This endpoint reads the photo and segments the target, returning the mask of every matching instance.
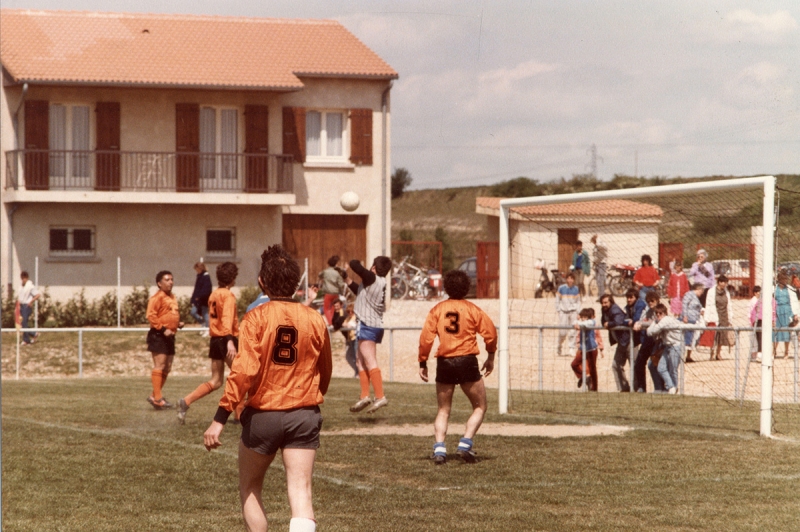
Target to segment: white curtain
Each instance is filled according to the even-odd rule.
[[[49,150],[66,150],[66,108],[64,105],[52,104],[49,109]],[[50,153],[49,173],[51,177],[65,177],[65,154],[63,153]]]
[[[216,176],[215,156],[213,155],[216,151],[216,110],[213,108],[203,107],[200,111],[200,146],[200,177],[203,179],[214,179]]]
[[[327,135],[326,150],[326,156],[341,156],[343,144],[342,142],[343,122],[342,113],[327,113],[326,118],[326,131]]]
[[[309,156],[317,156],[321,155],[321,144],[320,140],[321,136],[321,113],[316,111],[308,111],[306,114],[306,126],[307,154]]]

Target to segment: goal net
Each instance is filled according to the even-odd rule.
[[[718,424],[750,422],[765,435],[800,420],[800,361],[798,357],[798,332],[785,319],[798,311],[796,299],[786,297],[792,290],[791,275],[800,275],[800,183],[781,179],[776,192],[776,177],[757,177],[565,195],[486,201],[487,210],[496,205],[500,246],[500,299],[499,398],[501,414],[525,403],[550,412],[596,416],[597,420],[636,417],[641,406],[663,403],[668,418],[670,401],[698,401],[698,405],[721,403],[726,410]],[[677,320],[680,358],[659,349],[658,343],[631,329],[602,330],[602,322],[618,320],[620,310],[626,319],[659,303]],[[581,333],[573,329],[576,321],[592,315],[598,330]],[[592,336],[605,348],[597,351],[596,370],[590,367]],[[768,304],[757,303],[774,299],[777,303],[774,337]],[[751,320],[763,305],[761,335]],[[658,296],[648,304],[643,296],[649,291]],[[628,290],[644,287],[634,298]],[[648,256],[654,269],[645,268]],[[703,303],[693,302],[690,292]],[[773,342],[778,356],[772,357]]]

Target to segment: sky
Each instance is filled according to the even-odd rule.
[[[676,176],[800,174],[800,3],[796,0],[727,1],[717,0],[603,0],[515,1],[493,0],[428,1],[336,0],[1,0],[4,8],[209,14],[259,17],[336,19],[400,73],[391,90],[392,168],[405,167],[413,178],[411,189],[483,185],[523,176],[545,182],[593,172],[605,181],[617,174],[644,176]]]

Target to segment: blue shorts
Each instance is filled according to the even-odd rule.
[[[360,341],[372,341],[377,344],[381,344],[385,329],[372,327],[365,325],[359,321],[356,327],[356,338]]]

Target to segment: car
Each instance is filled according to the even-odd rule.
[[[749,260],[739,259],[720,259],[711,261],[716,276],[723,275],[731,279],[728,285],[728,289],[736,296],[741,297],[749,297],[749,291],[750,265]]]
[[[458,267],[459,270],[466,272],[470,280],[470,289],[466,297],[469,298],[475,298],[477,291],[477,261],[476,257],[471,257],[464,260]]]

